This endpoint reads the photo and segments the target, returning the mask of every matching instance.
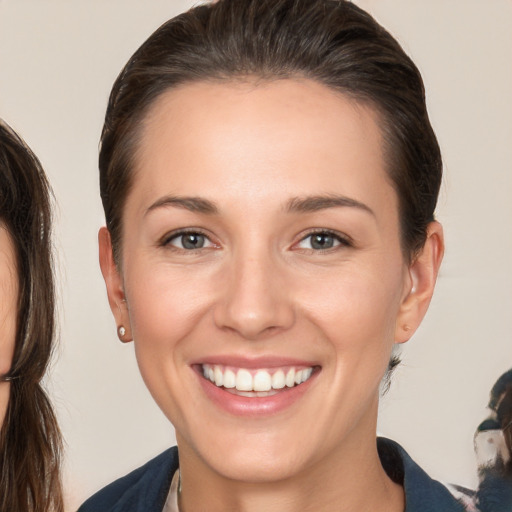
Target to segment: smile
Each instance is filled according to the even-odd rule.
[[[237,368],[229,366],[218,365],[202,364],[202,372],[204,377],[216,386],[224,389],[240,396],[255,397],[271,396],[280,390],[286,388],[293,388],[307,381],[311,376],[313,372],[313,367],[291,367],[267,369],[253,369]]]

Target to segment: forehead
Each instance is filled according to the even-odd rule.
[[[134,190],[150,195],[171,185],[175,194],[202,194],[226,197],[229,192],[245,195],[255,200],[259,197],[269,199],[270,188],[275,192],[286,190],[289,195],[300,196],[310,193],[330,193],[334,186],[341,188],[335,192],[355,194],[383,190],[394,201],[394,192],[389,185],[385,170],[378,114],[375,110],[312,80],[287,79],[271,81],[200,82],[182,85],[163,94],[153,104],[144,121],[135,163]]]

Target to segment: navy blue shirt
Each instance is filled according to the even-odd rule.
[[[177,447],[167,450],[141,467],[126,476],[115,481],[88,499],[80,508],[78,512],[162,512],[170,487],[172,478],[179,465]],[[406,512],[464,512],[464,506],[456,500],[443,485],[429,477],[409,456],[397,443],[380,437],[377,442],[382,465],[392,480],[404,486],[406,501]]]

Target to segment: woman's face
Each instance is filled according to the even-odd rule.
[[[175,426],[181,455],[216,473],[236,480],[263,481],[287,477],[323,462],[374,448],[379,386],[395,343],[408,339],[424,314],[411,304],[419,286],[414,265],[409,267],[401,253],[397,197],[385,171],[376,112],[312,81],[282,80],[262,83],[199,83],[182,86],[160,96],[148,115],[136,161],[133,184],[124,209],[121,274],[113,266],[107,231],[100,232],[100,256],[114,315],[135,341],[137,361],[145,382],[157,403]]]
[[[18,283],[15,252],[11,237],[4,225],[0,221],[0,375],[3,375],[10,370],[13,356],[15,340],[17,313]],[[2,425],[5,415],[9,398],[10,384],[7,382],[0,382],[0,426]]]

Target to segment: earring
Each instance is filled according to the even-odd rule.
[[[124,337],[126,333],[126,330],[124,326],[119,326],[118,329],[118,334],[120,338]]]

